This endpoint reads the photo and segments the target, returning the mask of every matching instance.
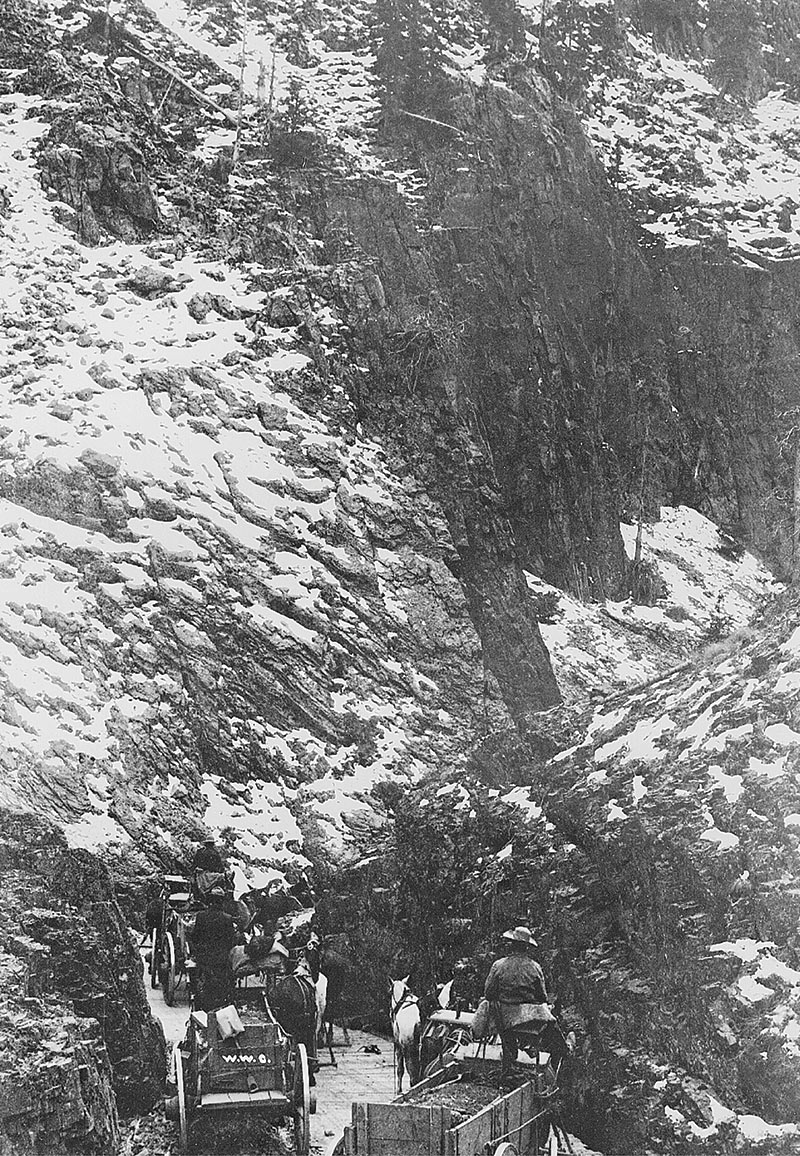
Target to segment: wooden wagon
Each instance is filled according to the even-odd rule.
[[[173,1051],[173,1077],[176,1090],[174,1115],[179,1122],[181,1150],[188,1148],[192,1128],[202,1117],[205,1121],[204,1132],[215,1118],[243,1114],[293,1123],[295,1156],[308,1156],[310,1145],[310,1115],[315,1107],[311,1090],[308,1059],[305,1047],[292,1041],[278,1024],[269,1006],[265,989],[250,987],[237,990],[232,1007],[206,1013],[192,1012],[184,1039]],[[231,1034],[231,1020],[237,1021],[235,1034]]]
[[[161,987],[165,1002],[170,1006],[174,1003],[179,984],[183,978],[191,987],[191,971],[193,966],[190,956],[187,936],[197,910],[191,893],[191,881],[183,876],[165,874],[159,899],[160,907],[157,924],[151,928],[149,951],[147,957],[151,988]]]
[[[517,1087],[503,1094],[483,1089],[490,1101],[466,1118],[447,1104],[454,1086],[470,1077],[463,1064],[454,1063],[388,1104],[357,1102],[352,1105],[352,1120],[336,1150],[337,1156],[552,1156],[571,1151],[568,1137],[560,1126],[556,1102],[557,1089],[546,1062]]]

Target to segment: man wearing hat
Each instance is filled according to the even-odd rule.
[[[229,1003],[232,997],[233,978],[230,960],[230,952],[236,940],[236,934],[232,918],[221,909],[226,894],[221,886],[213,886],[208,894],[208,907],[198,912],[191,935],[192,954],[200,970],[200,1010],[209,1011]]]
[[[543,971],[531,953],[538,946],[529,928],[516,927],[503,933],[502,940],[509,953],[494,962],[487,977],[484,993],[486,999],[493,1005],[500,1028],[504,1071],[510,1071],[517,1058],[519,1046],[530,1042],[541,1030],[544,1023],[552,1022],[555,1018],[549,1009]]]
[[[207,897],[210,888],[223,880],[219,877],[224,877],[226,870],[225,864],[213,837],[206,836],[196,851],[192,862],[191,869],[193,888],[196,898],[203,900]]]

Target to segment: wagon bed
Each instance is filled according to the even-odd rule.
[[[453,1064],[389,1104],[357,1102],[352,1105],[352,1123],[346,1128],[339,1151],[345,1156],[506,1156],[552,1156],[564,1150],[558,1146],[563,1133],[556,1127],[553,1108],[556,1089],[541,1079],[526,1080],[517,1087],[504,1094],[484,1083],[469,1080],[462,1066]]]
[[[262,987],[237,990],[232,1006],[207,1013],[191,1013],[186,1036],[173,1050],[173,1069],[181,1151],[188,1147],[192,1122],[202,1117],[216,1119],[241,1116],[260,1117],[275,1121],[292,1120],[294,1124],[294,1150],[297,1156],[308,1156],[310,1145],[310,1116],[312,1108],[308,1063],[305,1047],[289,1038],[275,1019]],[[239,1021],[231,1033],[231,1019]]]

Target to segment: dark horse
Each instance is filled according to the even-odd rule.
[[[301,967],[291,974],[277,977],[269,997],[269,1003],[280,1026],[296,1043],[304,1045],[308,1054],[311,1077],[311,1084],[315,1084],[314,1073],[318,1065],[316,1061],[316,1034],[317,1012],[316,992],[313,980],[308,972]]]
[[[334,1024],[337,1019],[341,1020],[345,1046],[349,1046],[350,1042],[349,1034],[344,1019],[343,998],[350,976],[350,964],[346,957],[332,945],[338,937],[329,936],[323,941],[313,932],[304,951],[312,977],[316,981],[321,972],[327,979],[327,991],[324,1018],[321,1030],[327,1047],[332,1049]]]

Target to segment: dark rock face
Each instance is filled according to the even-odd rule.
[[[788,519],[779,492],[787,485],[787,471],[777,448],[784,429],[781,414],[799,404],[797,391],[788,369],[800,354],[796,323],[799,303],[797,270],[794,262],[741,265],[733,262],[728,255],[700,247],[654,256],[660,299],[668,318],[666,355],[669,365],[672,399],[681,418],[679,433],[665,439],[674,449],[663,457],[662,485],[665,491],[698,509],[788,570],[791,564]]]
[[[599,597],[626,589],[627,565],[617,527],[621,472],[613,451],[615,421],[634,395],[646,350],[656,347],[649,272],[617,203],[576,122],[540,82],[529,81],[517,92],[462,94],[458,120],[466,140],[453,144],[420,142],[431,172],[424,208],[415,222],[401,198],[384,186],[338,188],[330,198],[330,232],[336,236],[346,229],[366,252],[381,277],[378,297],[360,296],[364,342],[380,358],[379,346],[387,351],[389,397],[373,388],[362,402],[378,428],[387,426],[385,410],[405,412],[409,439],[420,441],[420,415],[430,422],[449,409],[452,429],[438,428],[440,455],[446,431],[450,438],[450,456],[464,459],[462,475],[450,481],[456,492],[472,471],[470,490],[487,499],[492,489],[497,512],[506,519],[519,563],[553,583]]]
[[[2,1012],[3,1037],[0,1058],[0,1151],[5,1156],[32,1156],[78,1152],[93,1156],[112,1156],[118,1149],[119,1127],[108,1054],[94,1021],[68,1015],[62,1005],[26,993],[30,981],[25,961],[4,954],[0,962],[3,989]],[[11,947],[31,948],[35,945],[11,943]]]
[[[101,240],[103,229],[127,240],[136,240],[151,233],[159,219],[158,208],[150,186],[143,156],[133,142],[112,125],[91,125],[78,123],[68,139],[44,148],[41,159],[44,186],[76,211],[79,235],[86,243],[95,244]]]
[[[31,1151],[67,1151],[112,1152],[116,1141],[118,1109],[124,1113],[148,1109],[159,1097],[165,1070],[165,1046],[160,1026],[150,1016],[142,981],[140,960],[116,901],[108,872],[91,853],[68,849],[62,834],[33,816],[3,811],[0,863],[3,885],[3,966],[9,978],[9,1003],[2,1008],[8,1030],[3,1032],[4,1047],[15,1047],[14,1017],[21,1013],[32,1046],[14,1092],[5,1100],[2,1113],[6,1132],[17,1136],[24,1120]],[[54,1071],[62,1093],[54,1097],[47,1076]],[[51,1032],[57,1038],[52,1048],[47,1041]]]

